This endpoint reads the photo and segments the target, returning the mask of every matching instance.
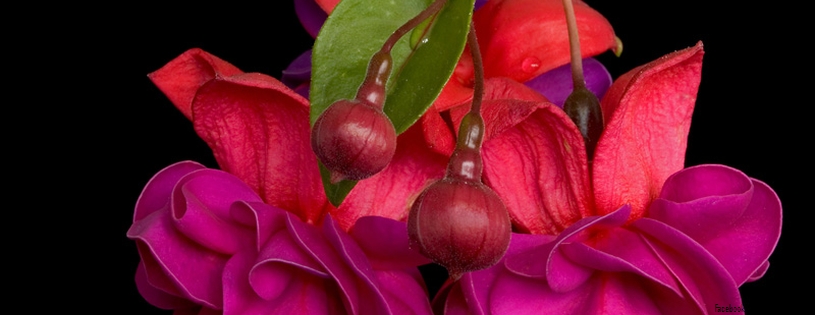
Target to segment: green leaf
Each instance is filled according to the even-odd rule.
[[[323,111],[338,99],[353,99],[366,74],[367,66],[371,57],[394,31],[429,5],[430,0],[342,0],[336,7],[325,23],[315,42],[312,55],[312,76],[310,92],[310,122],[312,126]],[[392,121],[398,134],[403,132],[416,122],[432,104],[453,72],[466,43],[474,0],[448,0],[447,4],[436,17],[427,35],[415,49],[410,46],[411,33],[404,36],[391,50],[394,66],[388,83],[384,111]],[[335,206],[340,204],[356,182],[344,181],[335,186],[328,181],[327,173],[321,165],[324,186],[329,199]],[[420,28],[417,32],[428,31]]]
[[[385,102],[384,111],[393,123],[397,133],[402,133],[415,123],[433,103],[452,74],[459,58],[464,49],[471,19],[474,0],[449,0],[445,7],[436,18],[429,33],[403,66],[400,72],[390,78],[397,81],[391,82]]]

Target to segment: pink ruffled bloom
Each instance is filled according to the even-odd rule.
[[[489,81],[483,115],[488,124],[484,148],[485,181],[505,201],[517,230],[532,234],[514,234],[506,257],[494,267],[465,275],[459,282],[446,285],[435,302],[449,314],[712,314],[727,306],[742,306],[738,286],[761,277],[769,266],[768,259],[777,244],[781,229],[781,204],[775,193],[765,184],[725,165],[703,165],[683,169],[687,135],[700,78],[703,52],[701,43],[633,70],[617,79],[601,102],[606,124],[592,163],[588,162],[582,136],[563,111],[551,104],[530,96],[525,87],[512,81]],[[463,110],[456,108],[450,111],[455,120]]]
[[[282,313],[325,314],[427,314],[431,312],[426,290],[416,267],[430,261],[409,248],[406,225],[402,222],[407,215],[405,201],[418,192],[430,178],[442,176],[444,157],[421,150],[399,150],[392,164],[381,173],[358,185],[338,209],[327,201],[320,179],[316,159],[309,146],[308,102],[273,78],[258,73],[244,73],[228,63],[199,49],[191,49],[150,75],[151,79],[192,122],[197,133],[212,149],[222,170],[208,169],[194,162],[180,162],[161,171],[147,184],[136,206],[133,223],[127,235],[136,241],[142,259],[136,275],[137,288],[150,303],[160,308],[175,309],[177,314],[259,314]],[[398,138],[402,149],[421,137],[413,130]]]

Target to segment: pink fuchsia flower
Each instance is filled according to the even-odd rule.
[[[428,313],[429,308],[424,287],[415,266],[429,262],[407,247],[406,225],[392,220],[403,220],[407,215],[403,202],[418,192],[429,178],[441,176],[444,165],[443,157],[421,150],[398,150],[391,165],[379,174],[356,186],[339,209],[327,202],[317,168],[316,159],[309,147],[308,102],[273,78],[258,73],[245,73],[226,62],[197,48],[186,52],[149,77],[192,122],[196,131],[209,145],[223,171],[211,170],[191,162],[176,164],[157,174],[146,187],[139,201],[128,236],[136,240],[142,260],[137,273],[137,284],[144,297],[157,307],[229,314],[250,314],[291,309],[333,312],[332,306],[353,313]],[[408,131],[398,139],[403,148],[420,138],[415,131]],[[383,218],[362,218],[374,214]],[[416,176],[398,176],[407,172]]]
[[[742,305],[738,288],[743,283],[760,278],[769,266],[768,259],[779,239],[781,226],[781,205],[775,193],[766,185],[726,166],[704,165],[682,170],[688,129],[700,77],[703,50],[701,44],[674,53],[627,73],[616,81],[601,102],[607,122],[592,163],[588,163],[581,135],[562,111],[549,104],[506,99],[485,103],[485,111],[502,112],[488,129],[484,147],[485,182],[503,198],[518,230],[530,232],[536,235],[514,234],[509,250],[503,260],[490,269],[466,274],[460,281],[445,288],[437,301],[449,314],[518,314],[546,312],[576,314],[676,314],[715,313],[717,306]]]

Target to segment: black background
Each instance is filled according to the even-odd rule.
[[[56,250],[22,245],[28,251],[45,252],[48,268],[40,269],[20,286],[47,287],[47,293],[31,292],[44,298],[48,306],[82,310],[86,313],[143,314],[170,314],[148,305],[138,294],[132,278],[139,259],[134,242],[125,237],[138,194],[152,175],[167,165],[183,160],[195,160],[217,168],[208,147],[196,136],[189,121],[145,77],[189,48],[200,47],[248,72],[262,72],[278,78],[287,64],[313,43],[311,37],[299,26],[290,0],[264,7],[247,7],[225,3],[214,6],[194,6],[173,9],[157,6],[111,8],[106,14],[68,21],[65,28],[55,27],[43,41],[70,39],[71,45],[63,46],[48,44],[39,53],[49,58],[33,77],[58,73],[57,80],[65,87],[47,107],[35,106],[34,118],[44,114],[53,127],[51,137],[27,145],[42,158],[58,153],[56,163],[38,166],[31,176],[38,196],[58,190],[57,205],[66,205],[48,213],[54,224]],[[803,124],[811,97],[791,76],[804,61],[796,53],[796,27],[785,16],[790,8],[710,6],[699,0],[678,2],[644,1],[615,2],[594,0],[587,2],[607,17],[626,46],[620,59],[608,53],[599,57],[615,78],[632,68],[702,40],[705,46],[703,74],[689,139],[686,164],[718,163],[732,166],[769,184],[780,196],[784,210],[784,224],[781,238],[764,279],[741,286],[745,309],[752,314],[779,313],[796,308],[810,308],[803,295],[812,289],[793,290],[798,283],[806,285],[810,276],[805,271],[802,257],[811,239],[805,235],[804,189],[813,185],[800,183],[809,177],[810,158],[801,149],[812,144],[811,133]],[[43,182],[41,171],[57,169],[56,179]]]

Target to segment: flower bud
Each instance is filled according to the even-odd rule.
[[[412,247],[418,245],[422,254],[446,268],[453,279],[459,279],[463,273],[487,268],[495,264],[502,258],[508,247],[510,241],[511,227],[507,211],[500,198],[488,187],[480,182],[449,176],[433,184],[422,193],[413,204],[408,220],[408,229]]]
[[[312,149],[323,164],[330,170],[332,184],[344,179],[359,180],[367,178],[377,173],[386,167],[393,157],[396,147],[396,133],[392,123],[381,109],[370,105],[366,102],[357,100],[338,100],[322,113],[313,126],[311,138]]]

